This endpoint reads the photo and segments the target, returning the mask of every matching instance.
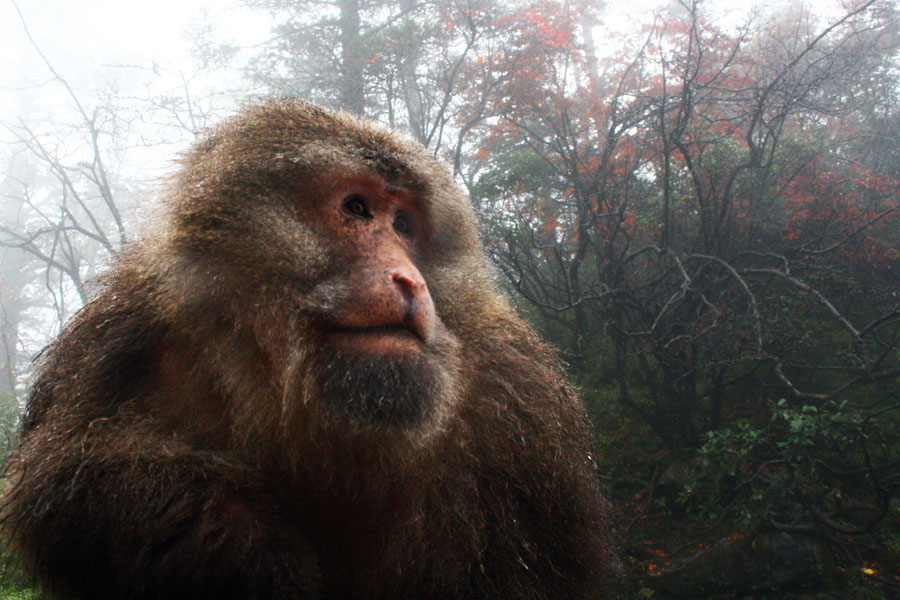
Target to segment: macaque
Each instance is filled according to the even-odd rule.
[[[254,104],[223,123],[189,151],[164,189],[160,213],[137,242],[123,251],[96,294],[41,356],[26,413],[21,443],[7,466],[1,525],[46,594],[57,598],[570,599],[603,598],[611,560],[607,504],[601,496],[584,409],[563,376],[552,351],[522,322],[492,282],[469,203],[448,172],[424,148],[372,123],[284,98]]]

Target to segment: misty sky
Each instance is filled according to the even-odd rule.
[[[79,71],[111,64],[153,60],[159,62],[176,61],[188,51],[183,30],[192,24],[211,18],[228,37],[247,44],[265,39],[267,19],[261,12],[239,7],[237,0],[156,0],[152,2],[123,2],[119,0],[18,0],[18,4],[35,39],[48,56],[62,68],[70,67]],[[0,84],[5,92],[16,82],[40,70],[40,63],[25,40],[19,19],[11,0],[0,0],[0,50],[4,59],[0,63]],[[664,4],[663,0],[611,0],[609,10],[614,13],[651,10],[654,5]],[[716,0],[714,4],[723,6],[748,7],[752,2],[733,0]]]
[[[118,0],[18,0],[18,5],[36,42],[52,63],[77,90],[88,97],[115,82],[120,91],[140,95],[142,82],[137,70],[151,71],[155,65],[177,70],[184,63],[190,47],[185,32],[201,23],[212,23],[216,36],[248,46],[266,40],[269,21],[264,11],[253,11],[239,5],[238,0],[156,0],[152,2],[125,2]],[[0,0],[0,108],[4,115],[32,116],[43,108],[55,106],[59,86],[47,85],[50,76],[37,53],[27,40],[12,0]],[[609,0],[605,22],[612,30],[627,27],[629,16],[644,17],[655,8],[665,4],[666,0]],[[710,5],[720,14],[737,21],[752,7],[765,4],[767,0],[711,0]],[[836,0],[818,0],[832,5]]]
[[[242,8],[233,0],[156,0],[152,2],[123,2],[119,0],[18,0],[18,4],[34,40],[50,61],[79,91],[88,94],[109,84],[114,80],[128,82],[135,74],[122,74],[136,68],[152,69],[154,64],[176,69],[190,50],[185,31],[196,24],[211,21],[219,33],[242,44],[250,45],[266,39],[269,21],[263,12]],[[30,112],[34,104],[43,105],[55,92],[45,84],[50,76],[36,51],[28,41],[13,2],[0,0],[0,101],[4,114]]]

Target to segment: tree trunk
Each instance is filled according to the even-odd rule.
[[[341,58],[340,104],[343,109],[358,115],[364,114],[365,106],[365,90],[363,72],[362,41],[360,31],[360,21],[359,0],[340,0]]]

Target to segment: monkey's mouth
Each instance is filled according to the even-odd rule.
[[[328,336],[339,349],[345,351],[381,354],[386,353],[390,354],[420,350],[425,341],[422,337],[414,328],[403,323],[385,324],[367,327],[352,327],[334,326],[329,329]]]

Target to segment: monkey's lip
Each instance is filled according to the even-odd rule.
[[[425,340],[412,328],[402,323],[388,324],[366,327],[354,327],[334,326],[329,329],[329,337],[338,345],[350,350],[377,353],[388,353],[420,349]]]

